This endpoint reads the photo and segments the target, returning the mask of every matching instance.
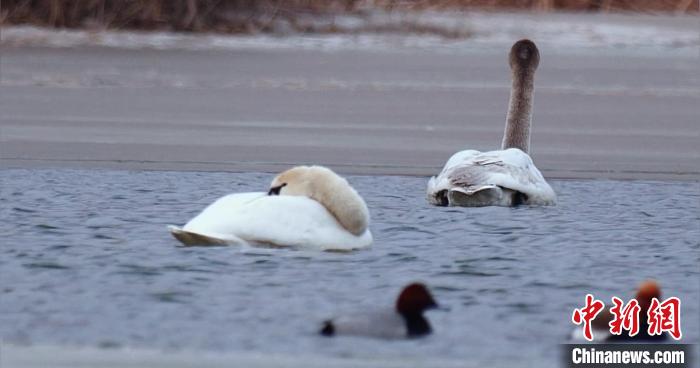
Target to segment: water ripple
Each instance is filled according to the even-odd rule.
[[[684,342],[697,343],[698,337],[700,286],[697,282],[700,245],[700,188],[694,183],[626,181],[552,181],[561,202],[552,208],[435,208],[424,203],[425,178],[356,176],[348,178],[370,205],[375,242],[370,249],[347,253],[329,253],[248,247],[179,247],[166,231],[165,224],[182,224],[223,193],[264,189],[273,177],[269,174],[97,171],[81,170],[0,170],[4,219],[2,218],[0,338],[6,342],[168,348],[179,347],[209,350],[250,350],[266,353],[393,357],[398,356],[462,358],[485,361],[494,356],[517,359],[538,353],[545,361],[558,362],[557,347],[569,333],[571,309],[580,306],[587,292],[607,301],[613,295],[630,298],[637,283],[648,277],[659,279],[667,295],[683,299]],[[401,344],[360,340],[339,344],[319,339],[312,333],[320,321],[354,306],[391,305],[401,285],[417,280],[430,284],[439,303],[451,307],[450,313],[430,313],[436,334],[429,339]],[[533,332],[545,348],[532,352]]]

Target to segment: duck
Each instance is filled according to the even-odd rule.
[[[461,206],[465,207],[539,205],[556,205],[557,198],[554,191],[537,168],[529,155],[534,95],[534,76],[540,60],[539,50],[532,40],[524,39],[516,42],[512,47],[509,54],[509,63],[511,68],[512,84],[504,134],[500,150],[482,152],[475,150],[466,150],[460,151],[451,156],[439,174],[429,179],[426,195],[429,203],[438,206]]]
[[[394,308],[389,308],[378,310],[363,314],[344,315],[324,321],[319,331],[320,335],[327,337],[340,336],[355,336],[385,339],[402,339],[423,337],[432,333],[432,327],[423,314],[427,310],[439,308],[439,306],[426,286],[421,283],[412,283],[403,288],[396,300]]]
[[[611,334],[609,323],[613,321],[614,317],[610,307],[603,309],[591,322],[591,329],[593,336],[595,342],[661,342],[667,340],[668,336],[665,332],[659,335],[649,335],[648,330],[649,326],[647,318],[647,314],[653,298],[661,300],[661,289],[658,283],[654,280],[644,280],[638,287],[635,298],[639,304],[639,332],[634,336],[630,336],[625,330],[619,335]],[[588,342],[584,336],[582,327],[577,327],[572,333],[570,339],[576,342]]]
[[[266,191],[229,194],[216,200],[183,226],[169,226],[170,233],[184,245],[247,245],[269,247],[291,247],[329,251],[347,251],[365,248],[371,245],[373,239],[370,229],[370,215],[366,203],[348,181],[328,168],[321,166],[297,166],[282,172],[274,178]]]

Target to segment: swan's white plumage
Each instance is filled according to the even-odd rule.
[[[556,203],[556,195],[534,164],[529,155],[517,148],[484,152],[473,150],[466,150],[458,152],[450,158],[439,175],[430,179],[427,188],[427,197],[429,202],[440,205],[442,195],[446,195],[449,200],[449,205],[470,205],[469,203],[457,203],[472,201],[471,205],[497,205],[508,206],[513,205],[513,196],[514,192],[525,194],[524,203],[534,205],[551,205]],[[473,196],[478,193],[485,193],[478,200]]]
[[[350,250],[368,247],[372,241],[372,235],[368,229],[358,236],[353,235],[340,225],[334,216],[320,203],[307,197],[299,196],[271,196],[261,192],[253,192],[227,195],[214,202],[186,224],[182,229],[171,227],[174,236],[179,231],[221,240],[225,243],[236,244],[259,244],[284,247],[296,247],[323,250]]]

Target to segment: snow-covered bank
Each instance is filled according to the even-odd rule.
[[[1,46],[23,45],[61,47],[92,46],[127,48],[183,49],[192,50],[267,49],[305,49],[331,51],[349,49],[398,51],[419,48],[448,53],[458,53],[476,47],[500,47],[512,43],[514,39],[528,37],[553,47],[590,49],[595,48],[613,49],[666,50],[674,52],[696,54],[700,41],[697,16],[576,14],[526,13],[449,13],[424,12],[420,13],[378,13],[365,17],[342,16],[314,21],[318,30],[333,28],[337,33],[299,34],[282,30],[277,34],[243,35],[197,34],[162,32],[62,30],[17,26],[2,28]]]

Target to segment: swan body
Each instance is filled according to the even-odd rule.
[[[220,198],[206,208],[181,228],[171,225],[170,230],[173,236],[186,245],[235,244],[245,244],[278,247],[294,247],[311,249],[345,251],[368,247],[373,239],[369,228],[369,213],[362,199],[347,182],[328,169],[316,167],[309,174],[307,166],[289,170],[275,178],[269,192],[255,192],[232,194]],[[335,206],[349,201],[348,208],[361,209],[354,213],[339,211]],[[303,178],[305,182],[300,184],[297,176],[287,173],[304,172]],[[283,187],[299,190],[293,195],[287,195]],[[342,198],[334,198],[334,202],[323,202],[334,194]],[[352,231],[343,224],[354,224]],[[347,197],[348,192],[355,195]],[[317,175],[320,171],[324,175]],[[338,215],[343,216],[340,221]]]
[[[551,205],[556,203],[556,194],[545,180],[528,155],[516,147],[503,150],[481,152],[474,150],[466,150],[458,152],[450,158],[439,175],[429,180],[427,191],[427,199],[432,204],[442,206],[460,206],[471,207],[495,205],[500,206],[513,206],[521,204],[534,205]]]
[[[450,158],[439,175],[430,179],[427,188],[427,199],[429,203],[440,206],[463,206],[468,207],[491,206],[516,206],[521,204],[536,205],[552,205],[556,203],[556,195],[534,164],[529,155],[534,83],[534,74],[539,62],[539,52],[533,41],[522,40],[515,43],[511,49],[509,59],[512,72],[512,85],[504,135],[501,150],[482,152],[474,150],[459,151]]]

